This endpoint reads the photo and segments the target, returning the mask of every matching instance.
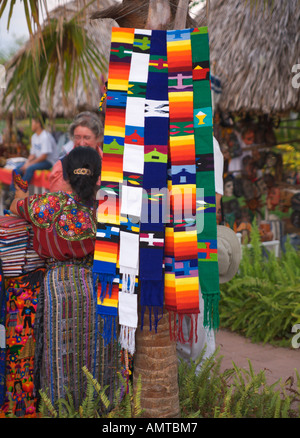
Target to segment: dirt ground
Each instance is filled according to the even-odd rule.
[[[225,330],[219,330],[216,334],[216,346],[220,346],[219,355],[224,356],[221,363],[221,371],[232,367],[232,361],[239,367],[249,370],[248,358],[249,359],[256,374],[261,370],[265,370],[266,379],[268,384],[272,384],[281,378],[283,383],[291,377],[296,384],[297,380],[295,370],[296,368],[300,375],[300,343],[298,348],[287,348],[275,347],[268,344],[256,344],[245,338],[235,333]]]

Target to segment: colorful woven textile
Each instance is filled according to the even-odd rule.
[[[125,129],[126,107],[128,86],[134,35],[134,29],[115,28],[112,34],[107,91],[107,100],[105,120],[101,184],[101,192],[97,215],[97,228],[93,267],[95,287],[98,298],[97,312],[106,318],[102,335],[106,343],[110,342],[110,336],[116,337],[116,321],[118,314],[118,308],[115,301],[115,296],[112,296],[113,282],[119,282],[119,259],[120,237],[120,187],[123,182],[123,164]]]
[[[2,264],[3,273],[5,277],[15,277],[32,271],[40,267],[44,266],[44,261],[36,252],[33,248],[33,233],[32,226],[23,219],[7,215],[0,217],[0,256]]]
[[[28,190],[28,182],[22,179],[22,175],[16,170],[13,170],[13,181],[15,185],[17,185],[25,194]]]
[[[133,354],[135,350],[135,331],[137,327],[137,300],[136,281],[139,271],[139,235],[142,207],[142,198],[143,192],[142,188],[144,169],[144,144],[146,87],[148,79],[148,69],[150,53],[151,30],[135,30],[130,69],[126,107],[123,167],[123,182],[121,190],[120,239],[119,263],[122,280],[122,289],[119,293],[119,307],[120,341],[121,347]]]
[[[217,253],[217,238],[214,164],[213,133],[212,106],[209,73],[210,66],[209,61],[209,44],[207,28],[202,28],[194,29],[191,33],[192,59],[193,65],[193,77],[194,97],[193,101],[194,115],[194,124],[196,159],[196,172],[197,194],[197,216],[198,264],[199,277],[202,295],[204,302],[204,316],[203,314],[204,325],[214,329],[218,328],[219,324],[219,319],[218,306],[220,297],[219,286],[219,273]]]
[[[196,198],[195,142],[193,124],[193,94],[192,61],[190,29],[179,31],[167,31],[168,72],[168,90],[170,109],[170,170],[169,187],[171,195],[171,233],[167,233],[173,240],[172,251],[169,255],[170,273],[173,277],[173,287],[169,288],[165,298],[166,308],[175,314],[177,324],[174,324],[174,337],[181,342],[190,341],[194,335],[192,329],[188,340],[183,339],[182,322],[184,315],[190,315],[191,319],[196,322],[199,311],[199,284],[197,264]]]
[[[6,334],[6,392],[3,406],[0,412],[3,415],[9,415],[9,397],[12,397],[13,404],[12,413],[17,417],[35,417],[37,408],[37,400],[34,393],[34,358],[36,342],[34,332],[35,318],[41,283],[44,273],[43,268],[26,275],[14,278],[5,279],[6,299],[6,320],[5,324]]]
[[[103,341],[97,329],[96,302],[93,295],[93,278],[91,268],[91,262],[87,260],[75,260],[68,262],[59,262],[49,265],[46,272],[37,310],[35,333],[37,344],[35,359],[35,372],[36,390],[41,388],[47,392],[53,404],[60,398],[65,398],[67,389],[72,395],[76,410],[86,396],[86,388],[87,380],[82,370],[83,365],[87,367],[102,388],[108,385],[107,394],[111,402],[118,382],[117,373],[120,369],[118,347],[113,340],[107,348],[103,348]]]
[[[101,303],[98,307],[99,313],[107,317],[104,307],[113,308],[112,317],[116,318],[117,312],[124,326],[135,328],[137,324],[137,286],[139,291],[143,325],[143,314],[147,307],[153,316],[155,329],[164,303],[172,318],[170,322],[171,336],[181,342],[191,342],[196,333],[199,308],[199,289],[200,285],[205,305],[204,324],[215,329],[218,325],[219,278],[217,257],[213,143],[211,98],[209,68],[209,50],[207,28],[200,28],[171,31],[150,31],[135,29],[113,28],[107,92],[107,106],[104,133],[104,148],[102,182],[103,197],[98,206],[98,228],[93,270],[96,278],[95,284]],[[184,315],[189,315],[192,322],[188,339],[184,339],[181,325]],[[127,336],[121,336],[122,348],[134,351],[133,340],[124,343]],[[115,336],[116,319],[104,336]],[[119,293],[111,297],[114,281],[119,284]],[[168,200],[170,207],[169,215],[167,211]],[[110,298],[114,304],[110,306]]]
[[[6,389],[5,385],[6,381],[5,380],[6,358],[6,332],[5,328],[6,310],[6,303],[5,284],[3,274],[2,263],[0,258],[0,409],[4,402]]]
[[[166,33],[162,31],[152,31],[147,89],[146,92],[145,127],[144,174],[143,183],[144,195],[143,200],[142,219],[140,233],[140,283],[141,327],[143,327],[143,315],[148,307],[150,318],[150,331],[152,327],[152,318],[153,316],[155,331],[163,310],[164,290],[163,264],[164,260],[164,246],[165,212],[167,193],[167,172],[169,125],[169,108],[167,82],[168,78],[166,44]]]
[[[33,249],[43,258],[54,258],[62,261],[71,258],[82,258],[93,252],[95,247],[95,242],[96,226],[93,207],[92,205],[87,206],[82,204],[75,194],[68,194],[61,192],[45,193],[39,195],[34,195],[18,201],[17,206],[18,215],[26,220],[31,226],[34,232],[33,243]],[[49,233],[50,230],[56,230],[52,233]]]

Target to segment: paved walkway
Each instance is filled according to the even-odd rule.
[[[256,374],[261,370],[265,370],[266,379],[268,384],[272,384],[281,378],[282,382],[292,376],[296,384],[297,380],[295,370],[296,367],[300,376],[300,348],[294,349],[275,347],[268,344],[257,344],[253,343],[248,339],[226,330],[219,330],[216,335],[216,346],[220,346],[219,355],[224,356],[221,363],[221,371],[232,367],[232,361],[239,367],[249,370],[248,359],[249,359]]]

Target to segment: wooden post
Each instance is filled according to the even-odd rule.
[[[186,26],[186,20],[188,13],[189,4],[189,0],[179,0],[176,12],[174,24],[174,29],[184,29]]]
[[[136,352],[134,362],[133,383],[135,389],[135,383],[140,375],[141,377],[141,407],[144,411],[143,418],[178,418],[180,415],[178,377],[178,362],[176,348],[176,342],[170,340],[168,313],[164,312],[163,318],[159,321],[158,325],[157,334],[153,329],[149,332],[149,313],[145,314],[143,331],[138,327],[136,334]],[[150,0],[147,23],[145,27],[151,29],[166,29],[167,25],[171,18],[170,2],[163,0]],[[186,24],[189,0],[179,0],[178,8],[176,14],[174,28],[184,28]]]
[[[145,418],[176,418],[180,417],[178,378],[178,362],[176,350],[176,342],[170,340],[168,312],[165,312],[162,318],[159,322],[157,332],[153,329],[149,331],[149,314],[145,313],[143,331],[139,325],[136,332],[136,351],[134,357],[133,382],[133,390],[136,391],[136,383],[140,375],[141,378],[141,407],[144,411],[142,415]],[[176,6],[178,0],[172,0],[172,4],[169,0],[149,0],[148,12],[143,10],[143,14],[147,17],[145,25],[145,29],[157,30],[185,28],[187,20],[189,0],[179,0],[176,16],[174,18],[174,7],[171,9],[171,4]],[[135,28],[134,17],[135,7],[134,0],[123,0],[123,6],[126,13],[127,23],[130,22],[131,26]],[[120,4],[118,7],[108,8],[107,13],[95,14],[94,18],[114,18],[122,28],[122,19],[118,20],[117,17],[122,16],[120,9]],[[136,0],[136,10],[141,6],[141,2]],[[141,321],[140,312],[139,313],[139,321]],[[132,21],[128,20],[131,15]]]
[[[156,334],[154,329],[149,330],[149,313],[147,312],[144,318],[144,326],[142,332],[139,326],[136,333],[136,351],[134,359],[133,386],[135,391],[138,377],[141,376],[141,407],[144,411],[142,415],[143,418],[176,418],[180,417],[178,377],[178,362],[176,350],[176,342],[170,340],[169,325],[169,319],[168,314],[164,312],[163,318],[159,322]]]
[[[147,21],[145,27],[147,29],[155,29],[157,30],[162,29],[166,29],[168,24],[171,19],[171,10],[169,0],[149,0],[149,5]]]

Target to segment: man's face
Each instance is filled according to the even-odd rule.
[[[36,131],[40,125],[39,121],[35,119],[32,119],[31,126],[32,132],[36,132]]]
[[[73,137],[75,147],[80,146],[87,146],[92,148],[96,150],[98,148],[96,147],[100,145],[99,137],[98,139],[93,132],[88,128],[83,126],[79,126],[75,128],[74,133],[74,139]]]

